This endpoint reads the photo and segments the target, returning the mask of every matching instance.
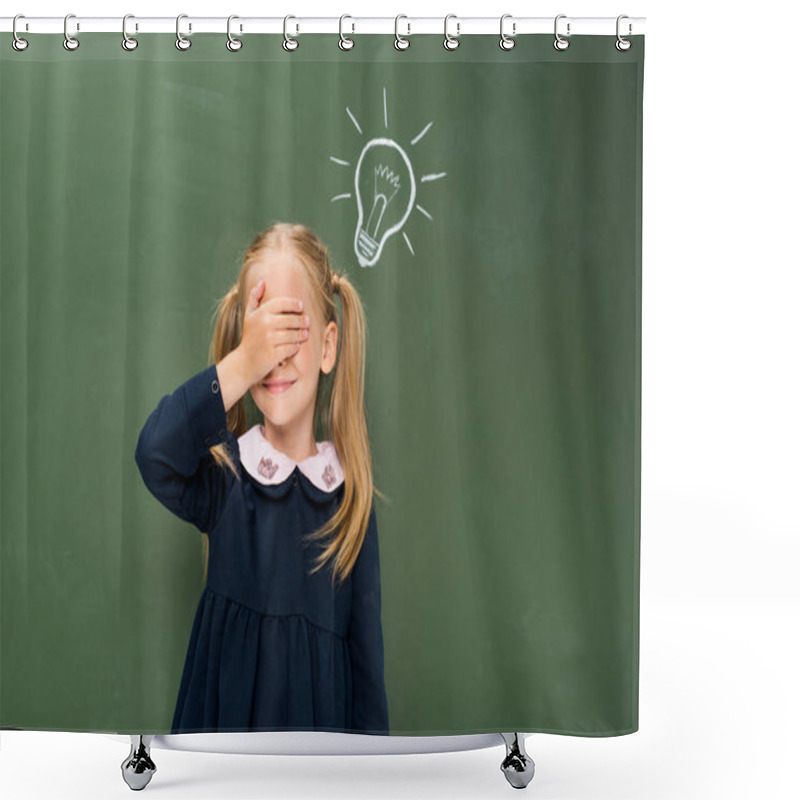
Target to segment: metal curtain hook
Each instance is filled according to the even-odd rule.
[[[341,50],[349,50],[353,48],[354,44],[354,40],[344,36],[342,28],[344,18],[353,18],[348,14],[344,14],[340,16],[339,25],[339,37],[340,35],[339,46]],[[355,24],[352,22],[352,32],[355,32]]]
[[[515,40],[512,38],[516,33],[515,21],[512,25],[512,37],[509,36],[504,33],[504,20],[508,17],[512,17],[512,14],[503,14],[500,20],[500,38],[499,45],[502,50],[510,50],[514,48],[515,44]]]
[[[399,19],[408,17],[404,14],[396,15],[395,22],[395,40],[394,45],[397,50],[406,50],[410,45],[410,40],[400,36],[398,29]],[[410,35],[410,23],[407,23],[407,35]]]
[[[16,29],[17,19],[22,18],[26,18],[21,14],[14,15],[12,26],[13,39],[12,44],[13,48],[18,51],[24,51],[28,46],[29,42],[25,39],[18,36]]]
[[[189,16],[184,13],[177,15],[176,22],[176,40],[175,44],[177,49],[184,51],[188,49],[191,45],[191,40],[181,35],[180,30],[180,20]],[[190,22],[189,27],[191,33],[191,24]]]
[[[449,18],[457,18],[457,14],[449,14],[445,16],[444,25],[444,33],[445,37],[443,43],[446,50],[453,50],[457,49],[460,43],[458,37],[460,34],[460,23],[457,21],[456,30],[456,36],[454,37],[449,34],[447,28]]]
[[[123,17],[122,28],[122,35],[123,37],[121,47],[127,51],[135,50],[138,45],[138,40],[127,35],[126,30],[127,19],[135,17],[133,14],[127,14]],[[137,31],[138,29],[138,25],[136,25]]]
[[[229,51],[236,52],[242,48],[243,44],[242,40],[231,35],[231,20],[240,18],[236,15],[229,15],[227,23],[227,39],[226,46]],[[240,25],[240,32],[242,29]]]
[[[77,15],[70,13],[65,16],[64,21],[64,40],[63,45],[65,49],[72,51],[78,48],[79,44],[79,39],[69,36],[67,28],[68,28],[68,19]],[[77,30],[80,31],[79,24],[77,24]]]
[[[564,14],[560,14],[555,17],[554,28],[555,37],[554,44],[555,49],[561,51],[566,50],[569,46],[569,40],[561,36],[558,31],[558,23],[559,19],[568,17]],[[570,24],[568,21],[567,26],[567,35],[570,36]]]
[[[288,15],[284,17],[283,33],[284,37],[283,48],[288,51],[293,51],[297,49],[299,45],[298,39],[290,37],[287,32],[287,21],[290,19],[297,19],[292,15]],[[299,25],[296,24],[296,32],[299,32]]]
[[[626,15],[621,15],[617,18],[616,29],[617,40],[615,44],[616,48],[621,51],[626,51],[631,48],[632,44],[630,40],[622,37],[620,34],[620,20],[630,18]],[[628,33],[631,34],[632,30],[632,26],[629,22],[628,29],[629,27]]]

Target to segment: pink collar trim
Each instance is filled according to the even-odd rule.
[[[280,484],[289,477],[296,467],[319,489],[330,493],[344,481],[344,473],[333,443],[328,440],[316,442],[317,453],[297,463],[287,455],[277,449],[265,438],[263,425],[256,424],[238,438],[240,461],[251,476],[260,483],[267,485]]]

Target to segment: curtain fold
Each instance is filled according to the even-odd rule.
[[[257,233],[276,221],[302,222],[329,246],[334,268],[347,274],[359,293],[367,319],[365,403],[376,485],[389,499],[376,501],[387,699],[393,735],[437,735],[516,731],[610,737],[638,730],[643,35],[620,53],[612,36],[576,36],[566,51],[555,51],[552,35],[519,36],[513,51],[500,50],[497,35],[465,35],[456,51],[446,51],[439,36],[413,36],[408,51],[396,51],[393,36],[364,35],[344,53],[335,34],[304,34],[295,53],[283,51],[281,35],[247,35],[240,53],[226,51],[224,34],[195,34],[189,51],[177,51],[174,34],[147,34],[127,53],[115,33],[91,33],[70,53],[57,35],[30,35],[28,51],[0,50],[0,336],[1,368],[0,725],[11,729],[169,733],[195,610],[203,588],[202,534],[159,504],[145,487],[133,456],[139,433],[158,401],[207,366],[215,304],[236,279],[245,250]],[[375,167],[384,163],[402,177],[399,193],[375,226]],[[248,425],[259,423],[259,411],[248,397]]]

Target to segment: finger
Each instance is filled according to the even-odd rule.
[[[270,312],[274,314],[280,314],[299,315],[299,319],[303,320],[303,303],[299,298],[288,296],[279,296],[271,299],[265,304]]]
[[[260,279],[250,291],[248,298],[247,311],[249,312],[258,307],[264,284],[264,280]]]
[[[309,315],[300,311],[278,315],[275,327],[280,330],[291,331],[296,334],[301,331],[310,327]]]
[[[282,358],[285,358],[291,356],[298,351],[302,344],[302,342],[292,341],[287,341],[285,342],[278,343],[274,346],[281,348]]]

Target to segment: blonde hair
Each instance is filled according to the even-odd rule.
[[[310,229],[301,224],[276,222],[257,235],[245,253],[237,280],[217,303],[215,325],[209,351],[209,364],[219,362],[240,343],[246,302],[246,279],[251,267],[265,251],[291,249],[298,257],[312,290],[312,301],[321,313],[323,329],[330,321],[336,321],[339,332],[339,352],[333,372],[332,386],[326,395],[324,380],[319,380],[315,404],[314,420],[322,424],[323,438],[333,442],[344,472],[344,492],[341,504],[322,528],[308,535],[309,542],[332,535],[310,575],[321,568],[333,557],[332,582],[337,576],[342,583],[353,569],[365,536],[374,493],[385,499],[383,494],[374,486],[364,403],[366,320],[362,304],[357,291],[345,275],[332,271],[328,249]],[[249,430],[244,395],[227,412],[227,427],[237,438]],[[225,443],[210,448],[210,453],[219,467],[231,469],[240,478]],[[204,534],[204,581],[207,575],[208,561],[208,535]],[[342,324],[339,323],[334,294],[339,294],[342,308]]]

